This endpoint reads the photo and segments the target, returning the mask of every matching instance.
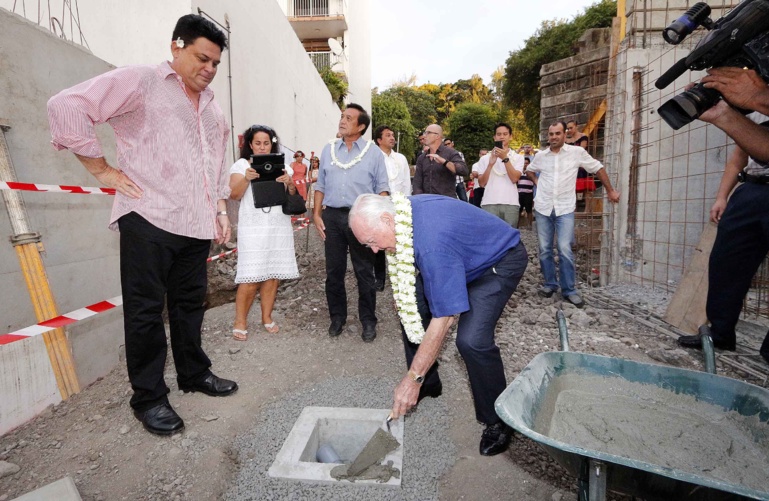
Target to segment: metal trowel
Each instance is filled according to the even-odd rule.
[[[397,425],[389,413],[385,420],[382,427],[378,428],[372,437],[355,459],[348,467],[347,472],[347,476],[356,476],[370,466],[377,464],[381,461],[391,452],[395,450],[401,445],[394,436],[391,431],[391,427]]]

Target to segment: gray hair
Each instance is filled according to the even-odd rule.
[[[371,228],[379,227],[381,220],[380,218],[383,213],[395,214],[395,208],[394,204],[389,196],[384,196],[368,193],[370,194],[362,194],[358,196],[351,209],[349,215],[349,220],[351,221],[356,218],[361,218],[364,223]]]

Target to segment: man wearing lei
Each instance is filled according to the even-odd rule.
[[[495,147],[488,153],[481,157],[473,167],[473,171],[477,172],[479,185],[484,188],[483,197],[481,208],[505,221],[513,227],[517,229],[520,212],[520,207],[517,184],[523,173],[524,156],[517,153],[508,146],[511,138],[512,128],[507,123],[497,123],[495,127],[494,140],[496,144],[502,143],[502,148]]]
[[[356,240],[348,224],[348,217],[351,206],[358,196],[365,193],[387,195],[389,188],[387,171],[381,150],[362,138],[371,122],[369,115],[360,105],[350,103],[342,113],[338,128],[339,138],[332,141],[322,149],[318,178],[315,185],[313,219],[315,226],[324,242],[326,266],[326,279],[325,288],[331,323],[328,332],[331,337],[340,336],[347,319],[347,297],[345,283],[348,249],[355,272],[358,288],[358,314],[363,328],[361,336],[364,342],[372,342],[376,336],[376,292],[374,272],[375,254]]]
[[[518,231],[500,219],[469,204],[440,195],[420,195],[408,197],[397,194],[391,198],[361,194],[350,211],[350,225],[357,239],[375,252],[388,252],[390,279],[402,326],[408,371],[395,389],[392,417],[397,418],[406,413],[424,397],[438,397],[442,391],[436,360],[455,315],[459,315],[456,345],[467,366],[477,419],[486,426],[480,442],[480,453],[489,457],[507,450],[513,432],[496,414],[493,403],[506,387],[503,363],[494,338],[496,323],[524,273],[528,259]],[[456,239],[456,227],[473,227],[479,230],[473,239]]]

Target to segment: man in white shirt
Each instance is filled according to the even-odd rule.
[[[373,133],[373,139],[383,153],[387,170],[389,185],[391,194],[400,193],[410,197],[412,189],[409,164],[405,156],[393,150],[396,144],[394,132],[387,125],[383,125],[376,128]],[[376,253],[375,270],[375,280],[377,291],[383,291],[385,286],[386,268],[386,260],[384,252]]]
[[[559,272],[561,292],[565,299],[580,309],[585,305],[576,288],[576,275],[571,244],[574,237],[574,213],[576,206],[575,186],[578,171],[581,166],[588,172],[596,175],[606,189],[607,198],[613,203],[618,203],[621,194],[612,187],[605,169],[599,161],[593,158],[582,148],[565,144],[566,123],[557,122],[549,126],[548,133],[549,147],[535,156],[527,170],[527,175],[537,187],[537,193],[534,200],[539,244],[539,257],[545,285],[538,292],[541,297],[550,297],[558,290],[553,253],[554,234],[558,235]]]
[[[505,221],[513,227],[517,229],[520,211],[517,183],[523,172],[524,157],[509,148],[512,130],[509,124],[500,123],[495,126],[495,132],[494,136],[495,146],[492,151],[480,158],[478,163],[473,166],[473,171],[478,173],[478,183],[484,190],[481,208]]]

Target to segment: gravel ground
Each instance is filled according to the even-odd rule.
[[[348,485],[311,486],[268,478],[266,472],[303,407],[313,405],[389,408],[392,391],[406,370],[390,289],[378,295],[378,337],[374,343],[363,343],[355,306],[351,306],[347,326],[339,339],[327,337],[328,317],[323,289],[324,268],[322,244],[312,228],[295,233],[301,278],[281,284],[274,317],[281,327],[281,333],[269,336],[259,324],[258,303],[251,311],[248,342],[240,343],[230,338],[235,305],[223,298],[233,293],[235,255],[210,266],[212,292],[208,303],[222,305],[207,310],[202,339],[216,374],[237,380],[241,389],[232,397],[218,398],[178,392],[170,359],[165,376],[171,389],[170,400],[187,424],[185,432],[170,438],[149,436],[132,416],[127,402],[130,392],[122,362],[104,378],[25,425],[0,438],[0,460],[20,467],[0,479],[0,501],[15,497],[67,475],[73,476],[84,500],[335,499],[430,499],[453,500],[503,499],[550,501],[575,498],[575,481],[532,441],[516,437],[508,452],[488,459],[477,454],[482,427],[476,422],[464,364],[451,339],[445,343],[440,359],[444,393],[439,399],[426,399],[406,420],[406,438],[402,489]],[[696,352],[678,349],[674,341],[614,312],[590,305],[590,290],[584,290],[588,305],[580,311],[556,297],[544,300],[535,293],[541,281],[536,254],[536,235],[528,229],[521,233],[531,261],[519,288],[509,302],[496,329],[508,381],[512,381],[536,354],[557,349],[558,337],[554,313],[562,307],[567,315],[573,350],[635,360],[697,369],[702,367]],[[602,289],[647,303],[652,308],[663,308],[665,295],[635,286]],[[349,298],[356,297],[352,269],[347,274]]]
[[[391,404],[391,383],[378,379],[359,377],[326,381],[300,392],[286,396],[261,413],[254,429],[236,438],[234,444],[241,467],[224,499],[230,501],[277,499],[352,500],[437,500],[437,485],[440,478],[453,465],[456,450],[453,442],[444,439],[448,434],[450,423],[444,399],[428,399],[420,404],[420,411],[406,418],[404,433],[404,464],[401,489],[384,486],[364,486],[343,482],[327,485],[316,485],[269,477],[267,472],[303,408],[309,406],[353,407],[368,408],[388,408]]]

